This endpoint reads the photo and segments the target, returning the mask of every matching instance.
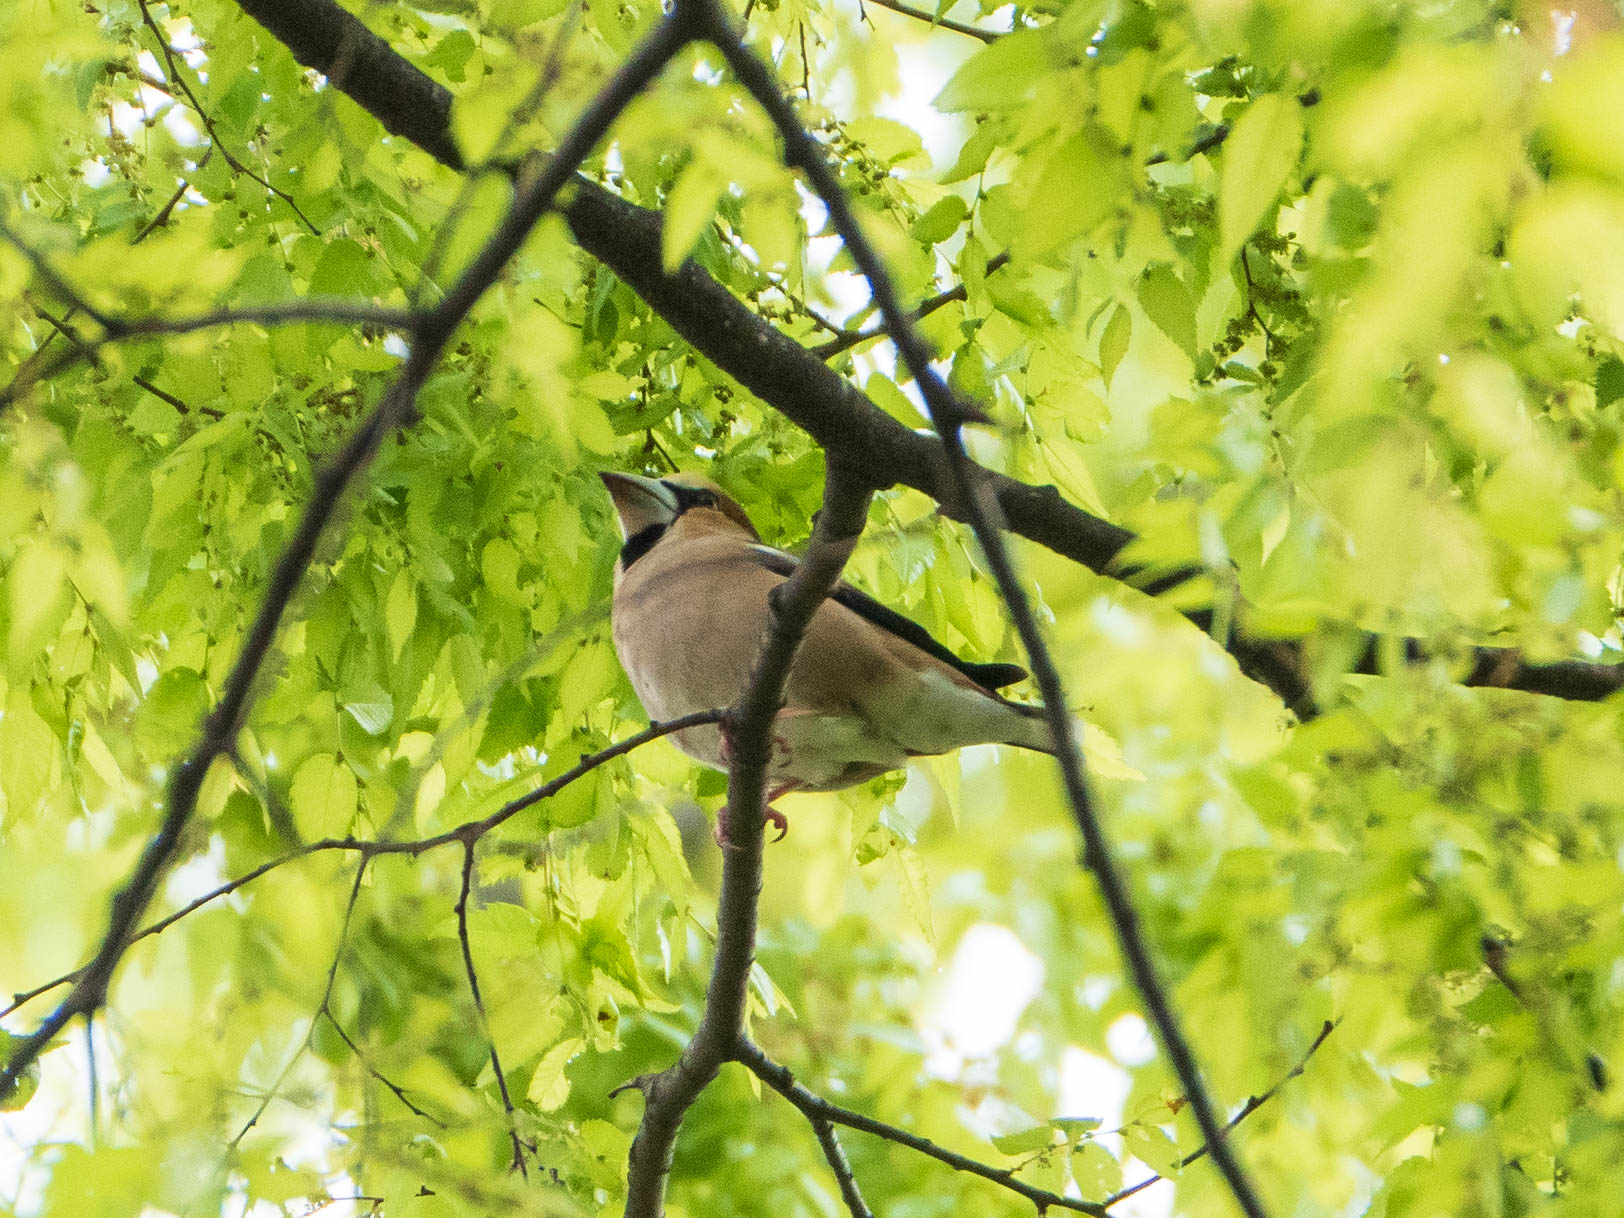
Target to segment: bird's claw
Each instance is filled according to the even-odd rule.
[[[778,831],[772,842],[781,842],[788,833],[788,820],[784,813],[768,804],[764,809],[763,815],[765,824],[770,824]],[[724,849],[736,848],[728,834],[728,807],[724,804],[718,813],[717,820],[713,835],[718,846]]]

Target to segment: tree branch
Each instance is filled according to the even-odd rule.
[[[1225,1141],[1219,1116],[1153,961],[1124,877],[1118,870],[1085,777],[1081,755],[1059,675],[1005,547],[998,504],[964,451],[960,430],[964,423],[986,417],[947,386],[932,366],[932,355],[900,304],[884,264],[862,230],[835,175],[776,84],[767,66],[745,45],[718,0],[677,0],[679,10],[688,8],[723,55],[736,79],[770,116],[784,143],[786,162],[801,169],[828,210],[830,220],[865,278],[893,341],[922,394],[947,455],[949,472],[1022,642],[1042,697],[1068,799],[1085,845],[1085,863],[1094,874],[1128,969],[1216,1164],[1246,1218],[1265,1218],[1266,1212],[1242,1166]]]
[[[793,658],[816,609],[837,582],[866,520],[871,484],[831,459],[822,506],[808,551],[793,575],[770,596],[770,627],[747,688],[724,722],[731,750],[728,790],[727,841],[718,907],[715,961],[699,1026],[675,1065],[630,1083],[645,1095],[645,1110],[629,1156],[625,1218],[659,1218],[677,1132],[688,1108],[732,1055],[743,1032],[749,975],[753,963],[761,879],[767,765],[770,758],[774,718],[781,707]]]
[[[418,855],[444,845],[476,841],[520,811],[553,796],[584,775],[652,741],[687,728],[720,722],[727,712],[718,708],[657,723],[629,737],[581,759],[577,765],[532,791],[509,802],[487,816],[427,838],[405,841],[372,841],[330,838],[307,844],[271,860],[219,886],[130,936],[129,945],[161,932],[205,906],[236,891],[272,871],[313,854],[336,851],[360,852],[364,860],[383,855]],[[28,990],[14,994],[12,1003],[0,1011],[2,1019],[37,997],[80,979],[88,965]]]
[[[1286,1083],[1302,1075],[1308,1063],[1336,1027],[1335,1021],[1327,1020],[1297,1064],[1265,1092],[1251,1097],[1225,1124],[1222,1132],[1226,1135],[1276,1095]],[[1140,1192],[1164,1178],[1161,1174],[1153,1172],[1150,1176],[1107,1197],[1101,1207],[1107,1209]],[[1205,1144],[1178,1160],[1178,1168],[1187,1167],[1208,1153],[1211,1146]]]
[[[849,1212],[853,1218],[875,1218],[864,1199],[854,1173],[841,1145],[833,1125],[825,1119],[808,1117],[828,1163],[836,1179]]]
[[[742,1036],[733,1057],[803,1113],[816,1129],[821,1124],[845,1126],[912,1149],[957,1170],[986,1179],[1020,1195],[1040,1209],[1062,1209],[1101,1217],[1112,1207],[1165,1178],[1154,1174],[1097,1202],[1067,1197],[1020,1180],[1014,1168],[999,1168],[943,1148],[931,1140],[831,1102],[801,1084],[787,1067],[773,1060],[759,1046]],[[1223,1127],[1226,1135],[1272,1098],[1290,1081],[1302,1075],[1308,1063],[1335,1028],[1335,1023],[1327,1020],[1297,1064],[1266,1091],[1250,1098]],[[1191,1165],[1209,1152],[1205,1144],[1179,1160],[1179,1168]]]
[[[943,29],[972,37],[990,45],[1005,35],[1001,32],[988,30],[935,15],[929,12],[912,7],[897,0],[859,0],[859,4],[872,3],[880,7]]]
[[[735,1059],[801,1111],[815,1125],[820,1122],[848,1127],[903,1146],[941,1162],[952,1169],[986,1179],[1028,1200],[1040,1210],[1058,1209],[1101,1217],[1106,1213],[1104,1204],[1067,1197],[1020,1180],[1013,1168],[998,1168],[942,1147],[931,1140],[834,1104],[813,1092],[797,1081],[789,1069],[773,1060],[752,1041],[741,1037],[734,1050]]]

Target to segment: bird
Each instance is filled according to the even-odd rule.
[[[788,677],[784,707],[774,721],[767,815],[783,837],[788,821],[771,803],[784,793],[840,790],[905,766],[911,757],[943,754],[972,744],[997,743],[1053,754],[1053,739],[1042,707],[1011,701],[997,692],[1028,675],[1019,665],[962,660],[915,622],[843,581],[815,611]],[[734,704],[746,688],[770,620],[769,594],[795,571],[799,559],[764,543],[742,507],[712,482],[688,473],[659,478],[601,471],[618,518],[622,545],[615,569],[610,631],[617,654],[646,712],[656,722]],[[678,749],[708,767],[726,769],[730,752],[724,728],[708,724],[672,734]],[[726,846],[725,818],[717,825],[717,840]]]

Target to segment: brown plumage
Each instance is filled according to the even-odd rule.
[[[790,675],[768,778],[778,792],[843,788],[904,765],[910,756],[944,753],[970,744],[996,742],[1049,752],[1051,738],[1039,708],[1009,702],[995,690],[1026,675],[1018,666],[962,662],[922,629],[846,583],[816,611]],[[612,633],[618,654],[648,714],[657,721],[734,703],[745,687],[768,626],[768,593],[794,570],[795,558],[763,544],[740,506],[710,483],[684,475],[659,480],[605,472],[625,542],[616,570]],[[676,734],[677,747],[704,764],[725,769],[725,748],[720,729],[706,726]]]

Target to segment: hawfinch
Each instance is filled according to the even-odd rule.
[[[823,791],[846,787],[904,766],[909,757],[944,753],[973,743],[1002,743],[1045,752],[1054,751],[1041,707],[1012,703],[995,692],[1027,675],[1018,665],[961,660],[918,625],[844,582],[817,609],[790,673],[768,774],[773,798],[790,791]],[[611,628],[617,653],[647,713],[657,721],[735,703],[748,682],[769,622],[769,592],[791,575],[799,560],[763,543],[741,507],[709,482],[686,475],[655,479],[618,473],[601,473],[616,508],[624,544],[616,566]],[[720,728],[703,725],[673,735],[677,747],[705,765],[726,768],[726,746]],[[783,828],[782,816],[770,811],[770,819]]]

